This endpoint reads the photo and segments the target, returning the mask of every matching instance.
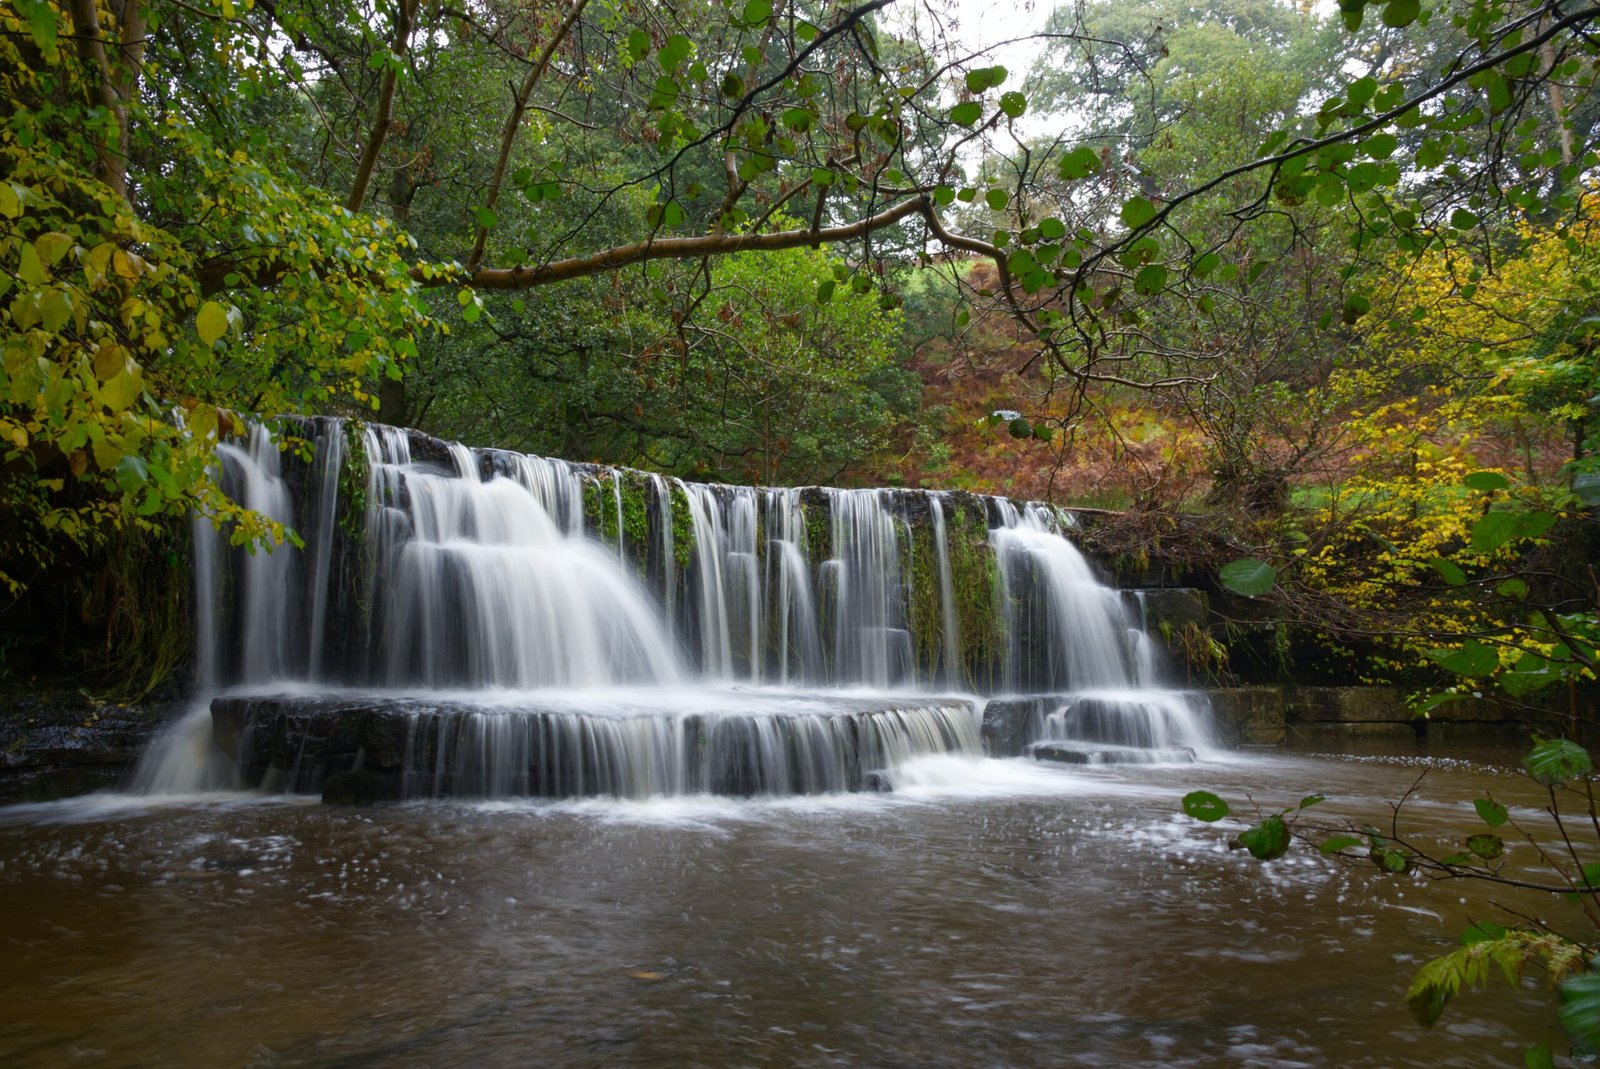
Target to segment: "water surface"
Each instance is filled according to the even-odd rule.
[[[1551,994],[1538,984],[1460,999],[1432,1031],[1414,1025],[1402,1000],[1416,965],[1449,947],[1468,920],[1496,916],[1477,888],[1379,876],[1301,851],[1266,866],[1224,846],[1229,832],[1178,815],[1178,797],[1196,785],[1278,806],[1319,788],[1337,797],[1315,811],[1376,817],[1416,779],[1419,761],[1276,755],[1189,766],[1083,770],[953,756],[920,759],[905,770],[895,794],[749,801],[702,797],[637,802],[423,803],[346,810],[298,800],[207,797],[159,802],[105,796],[0,811],[0,1063],[9,1066],[908,1066],[1478,1066],[1521,1063],[1521,1048],[1550,1034]],[[1474,760],[1437,762],[1406,814],[1420,834],[1476,832],[1469,800],[1487,789],[1534,817],[1526,782]],[[1559,898],[1499,896],[1557,922],[1571,919]]]

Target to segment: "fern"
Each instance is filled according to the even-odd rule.
[[[1584,969],[1584,947],[1558,935],[1522,929],[1510,929],[1493,938],[1481,939],[1427,963],[1418,971],[1407,994],[1408,1005],[1414,1017],[1425,1026],[1430,1026],[1438,1019],[1449,1000],[1464,987],[1476,988],[1487,983],[1493,970],[1498,970],[1511,985],[1518,985],[1529,962],[1539,962],[1550,974],[1554,983]]]

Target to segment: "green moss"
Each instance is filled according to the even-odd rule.
[[[919,677],[926,679],[933,678],[938,669],[944,638],[944,621],[937,547],[931,523],[920,523],[912,527],[907,573],[902,577],[908,588],[908,624],[913,637],[913,652]]]
[[[833,557],[833,534],[831,508],[826,497],[803,503],[802,508],[805,521],[807,558],[815,568]]]
[[[84,619],[103,623],[105,681],[111,696],[137,700],[163,684],[188,662],[194,642],[190,597],[192,539],[187,522],[179,516],[161,515],[136,527],[123,528],[110,538],[101,570],[86,590],[81,612]]]
[[[1006,647],[1005,625],[1002,613],[998,564],[988,538],[988,528],[981,515],[981,505],[974,503],[954,510],[946,523],[954,610],[961,642],[963,676],[971,688],[988,688],[999,679]]]
[[[681,486],[673,482],[670,487],[671,515],[673,542],[673,552],[677,569],[677,574],[681,577],[688,567],[696,547],[696,541],[692,516],[687,495]]]
[[[345,440],[338,486],[338,529],[353,542],[359,544],[364,540],[366,532],[370,461],[367,455],[363,424],[356,420],[348,420],[344,426]]]
[[[598,533],[602,538],[606,537],[606,517],[610,510],[606,507],[609,503],[609,482],[603,482],[591,476],[584,476],[583,481],[582,508],[584,520],[584,530]],[[613,532],[615,527],[613,517],[612,526]]]

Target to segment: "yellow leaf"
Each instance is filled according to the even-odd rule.
[[[96,464],[102,471],[108,471],[113,469],[123,456],[123,451],[118,447],[107,441],[97,441],[91,444]]]
[[[38,237],[34,242],[35,249],[45,265],[52,266],[58,263],[74,243],[73,238],[66,234],[57,232],[49,232]]]
[[[32,286],[42,285],[46,278],[43,266],[37,251],[32,244],[23,244],[21,248],[18,275],[25,282]]]
[[[227,333],[229,325],[227,313],[220,303],[212,301],[206,301],[197,312],[195,322],[197,331],[202,341],[209,347]]]
[[[119,412],[129,407],[140,393],[140,378],[137,367],[133,366],[117,374],[102,387],[101,394],[102,403],[114,411]]]
[[[218,415],[217,410],[214,406],[206,405],[199,405],[187,414],[185,423],[190,432],[197,438],[204,439],[211,437],[216,433],[218,424]]]
[[[122,249],[116,249],[112,256],[112,268],[117,275],[125,279],[134,280],[138,278],[139,270],[134,258]]]
[[[25,449],[29,441],[29,437],[25,429],[20,426],[13,426],[9,432],[9,437],[12,443],[19,449]]]

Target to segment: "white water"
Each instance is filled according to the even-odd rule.
[[[316,459],[302,478],[307,515],[297,517],[278,451],[264,429],[219,450],[225,487],[242,502],[310,535],[305,552],[230,553],[209,525],[196,526],[198,684],[246,694],[363,694],[362,716],[406,716],[404,794],[541,795],[813,794],[903,785],[907,764],[945,753],[981,755],[982,698],[953,701],[928,692],[967,678],[955,607],[944,497],[929,494],[941,628],[922,664],[909,622],[912,528],[899,491],[828,489],[804,501],[800,490],[723,487],[649,477],[648,532],[628,534],[622,471],[432,443],[429,462],[416,461],[408,432],[378,426],[364,430],[368,474],[364,540],[347,545],[338,539],[343,424],[321,422]],[[1008,644],[998,670],[1010,693],[1059,695],[1038,723],[1040,742],[1142,750],[1159,756],[1206,748],[1203,720],[1180,696],[1153,688],[1151,646],[1118,593],[1100,584],[1052,510],[992,499],[1000,523],[991,530]],[[205,698],[142,762],[137,784],[148,792],[191,792],[236,784],[235,755],[216,753]],[[252,721],[240,746],[278,746],[269,782],[301,783],[301,765],[321,776],[329,727],[310,728],[314,698],[295,722]],[[585,530],[585,494],[614,517],[617,539],[610,546]],[[694,540],[686,568],[678,568],[672,520],[681,493]],[[814,560],[806,510],[826,506],[827,558]],[[728,708],[728,686],[763,688]]]

